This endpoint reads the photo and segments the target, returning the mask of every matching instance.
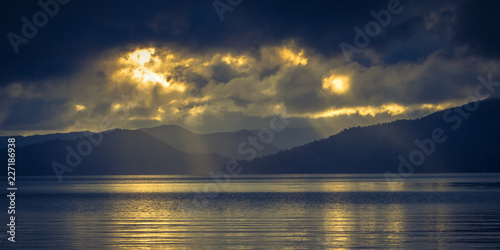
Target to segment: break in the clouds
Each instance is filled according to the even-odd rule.
[[[259,127],[279,108],[302,125],[309,124],[339,129],[344,127],[419,116],[463,103],[466,96],[473,95],[480,75],[486,77],[490,74],[498,81],[498,51],[491,41],[499,41],[493,29],[498,23],[498,3],[485,1],[359,1],[355,3],[307,2],[274,2],[244,1],[231,11],[224,12],[225,20],[221,22],[210,1],[164,2],[159,1],[110,3],[72,1],[59,7],[58,12],[28,43],[19,45],[19,54],[14,52],[7,38],[0,49],[5,56],[1,69],[0,122],[3,134],[29,134],[62,131],[99,130],[99,122],[108,118],[117,128],[133,128],[169,124],[178,124],[197,131],[217,131]],[[348,61],[339,46],[342,42],[355,45],[355,27],[365,28],[366,23],[376,20],[369,12],[386,10],[391,2],[403,8],[400,13],[392,15],[389,23]],[[22,33],[22,16],[33,16],[41,7],[32,1],[11,5],[7,15],[3,15],[2,31]]]

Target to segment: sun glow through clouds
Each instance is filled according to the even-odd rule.
[[[298,87],[297,90],[313,85],[315,97],[322,98],[326,105],[321,109],[308,112],[292,112],[291,116],[309,118],[332,118],[340,116],[352,116],[374,117],[380,114],[392,116],[399,116],[414,112],[426,112],[438,110],[448,107],[448,103],[424,103],[412,104],[389,102],[372,104],[356,101],[361,90],[354,85],[360,80],[352,68],[326,64],[325,59],[308,53],[306,49],[291,42],[276,46],[267,46],[260,49],[257,56],[246,51],[240,52],[220,50],[212,52],[197,53],[173,47],[139,47],[117,55],[111,62],[111,88],[136,88],[145,101],[130,103],[116,103],[110,107],[116,113],[133,108],[133,118],[165,123],[181,121],[189,126],[201,126],[207,117],[218,115],[223,117],[224,113],[241,112],[247,115],[262,117],[270,115],[269,106],[283,102],[279,89],[285,89],[281,85],[285,82]],[[308,76],[301,79],[296,79],[295,71]],[[263,72],[267,74],[262,78]]]
[[[349,90],[350,86],[349,79],[347,76],[341,76],[332,74],[333,75],[323,78],[322,83],[322,88],[331,92],[332,93],[340,95],[345,93]]]
[[[164,76],[156,71],[157,63],[159,62],[158,58],[153,57],[156,50],[153,48],[148,48],[146,49],[138,49],[128,54],[123,58],[119,59],[119,63],[131,67],[133,73],[132,78],[136,80],[146,86],[153,84],[159,83],[165,87],[170,87],[171,83],[167,82]]]
[[[78,105],[78,103],[75,107],[76,111],[86,110],[85,109],[87,108],[83,105]]]
[[[285,46],[279,50],[279,52],[282,58],[286,61],[290,62],[294,65],[298,66],[299,65],[307,65],[308,61],[309,60],[305,57],[304,56],[304,50],[301,49],[299,52],[295,52],[290,48]]]

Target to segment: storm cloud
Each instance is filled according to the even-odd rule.
[[[66,131],[99,130],[99,121],[105,118],[113,121],[113,127],[124,128],[148,127],[163,124],[177,124],[201,132],[262,127],[276,108],[283,110],[301,126],[315,124],[332,128],[329,132],[353,125],[380,122],[403,118],[412,118],[463,103],[465,97],[472,95],[479,82],[477,77],[491,75],[498,82],[499,51],[496,46],[500,39],[494,31],[500,22],[497,16],[500,4],[492,1],[392,1],[402,8],[401,13],[391,16],[390,22],[348,61],[339,46],[342,42],[355,45],[355,26],[363,29],[368,22],[375,20],[370,11],[383,12],[391,1],[356,1],[337,3],[330,1],[303,2],[299,1],[244,1],[225,15],[222,23],[210,1],[123,1],[119,2],[73,1],[58,5],[58,10],[28,43],[19,45],[17,54],[7,36],[10,32],[22,35],[23,17],[31,18],[42,9],[36,2],[26,1],[4,4],[0,29],[5,36],[0,45],[3,58],[0,70],[0,125],[3,134],[28,134]]]

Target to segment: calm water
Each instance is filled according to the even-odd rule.
[[[171,249],[338,249],[366,248],[393,249],[399,248],[420,249],[476,249],[481,248],[500,249],[500,174],[472,175],[415,175],[403,182],[395,183],[386,182],[382,175],[328,175],[278,176],[268,177],[258,176],[234,177],[226,184],[222,183],[218,186],[212,178],[188,178],[180,176],[126,176],[84,177],[68,176],[63,183],[58,183],[55,178],[26,178],[18,183],[16,211],[17,224],[16,244],[8,243],[6,232],[1,239],[2,247],[25,248],[74,249],[158,248]],[[3,214],[2,222],[9,222],[5,208]],[[2,198],[2,206],[6,208],[6,198]]]

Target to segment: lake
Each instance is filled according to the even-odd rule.
[[[55,177],[35,177],[18,179],[16,195],[16,243],[7,242],[7,233],[0,239],[2,247],[22,248],[75,249],[112,249],[121,248],[142,249],[157,248],[170,249],[354,249],[358,248],[381,249],[500,249],[500,174],[415,174],[401,182],[387,182],[382,174],[361,175],[299,175],[239,176],[217,180],[208,177],[162,176],[67,176],[61,184]],[[7,199],[4,195],[2,206],[7,208]],[[8,222],[8,213],[4,210],[4,222]]]

